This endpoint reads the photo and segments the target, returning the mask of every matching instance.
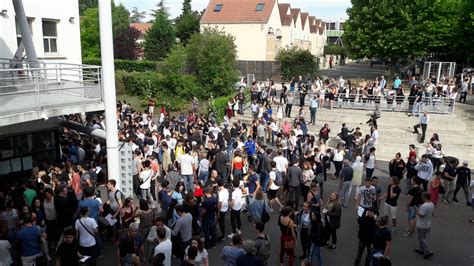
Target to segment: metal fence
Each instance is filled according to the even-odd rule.
[[[103,101],[103,93],[101,83],[101,68],[97,66],[80,65],[76,64],[62,63],[35,62],[35,65],[40,67],[29,67],[33,64],[27,61],[16,61],[5,59],[0,59],[0,97],[4,103],[9,103],[0,107],[0,115],[36,110],[40,111],[45,107],[63,106],[74,104],[72,100],[77,99],[86,100],[90,102]],[[16,106],[12,104],[15,101],[28,101]],[[65,100],[67,97],[70,101]]]

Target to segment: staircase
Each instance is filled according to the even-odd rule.
[[[398,151],[401,153],[403,158],[408,157],[408,144],[414,144],[417,148],[419,154],[424,154],[426,149],[424,145],[426,144],[434,133],[438,133],[443,149],[445,155],[457,157],[460,161],[465,160],[474,161],[474,139],[471,132],[467,130],[474,127],[474,109],[467,105],[457,105],[456,114],[429,114],[430,119],[424,144],[418,142],[419,135],[413,134],[413,126],[418,123],[417,117],[408,117],[406,113],[399,112],[383,111],[378,121],[379,140],[376,153],[378,160],[388,161],[392,159]],[[330,138],[328,142],[329,146],[334,147],[339,143],[339,139],[336,135],[340,132],[341,124],[345,122],[349,128],[361,127],[361,131],[364,135],[370,133],[370,128],[366,123],[373,111],[363,110],[345,109],[335,108],[331,110],[325,109],[318,109],[315,126],[312,125],[308,126],[309,133],[318,136],[319,130],[326,122],[331,128]],[[248,108],[243,115],[239,115],[233,120],[238,119],[248,124],[252,122],[252,117],[251,112]],[[310,121],[309,107],[305,105],[305,121]],[[293,117],[288,121],[293,121],[295,115],[298,113],[299,107],[293,106],[292,113]],[[278,105],[272,105],[275,117]]]

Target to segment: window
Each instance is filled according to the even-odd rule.
[[[329,24],[329,30],[335,30],[336,28],[336,24],[337,23],[333,22]]]
[[[56,53],[58,52],[57,45],[58,34],[57,33],[57,21],[47,20],[43,20],[42,23],[43,34],[44,52],[47,53]]]
[[[339,30],[342,30],[340,31],[344,30],[344,23],[341,22],[339,25]]]
[[[215,9],[214,7],[214,12],[220,12],[222,10],[223,4],[216,4]]]
[[[265,4],[266,3],[258,3],[256,6],[256,11],[260,11],[259,12],[264,10]]]
[[[22,37],[20,29],[17,21],[16,20],[16,25],[17,41],[17,47],[19,46],[22,40]],[[28,24],[30,31],[31,35],[33,35],[32,26],[32,24],[34,20],[34,18],[27,18]]]

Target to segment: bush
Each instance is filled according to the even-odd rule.
[[[346,48],[342,46],[335,44],[329,44],[324,46],[324,54],[327,55],[331,55],[329,54],[336,55],[342,55],[347,56],[348,54],[348,52]]]
[[[212,109],[216,115],[216,118],[219,123],[223,120],[224,116],[226,113],[227,104],[230,99],[233,98],[233,95],[229,95],[227,96],[223,96],[212,99],[210,101],[207,112],[208,110],[208,113],[210,109]]]
[[[193,95],[199,98],[204,98],[205,94],[201,87],[197,85],[195,76],[191,75],[183,74],[168,74],[165,78],[164,83],[165,87],[170,91],[171,95],[176,95],[184,99],[192,99]]]
[[[318,65],[315,57],[311,53],[310,51],[301,49],[296,47],[289,48],[280,50],[276,58],[276,59],[281,65],[281,71],[283,79],[289,80],[293,77],[296,77],[300,75],[305,76],[309,73],[312,77],[318,69]]]
[[[126,90],[124,82],[124,80],[125,76],[129,73],[122,71],[116,71],[115,74],[115,78],[116,94],[118,95],[122,95],[126,94]]]
[[[159,71],[162,67],[162,62],[150,61],[142,60],[144,61],[125,60],[118,59],[114,60],[115,72],[120,70],[128,72],[136,72],[155,71]],[[101,66],[101,58],[87,58],[82,60],[83,64],[92,65],[96,65]]]
[[[127,94],[131,95],[147,97],[151,97],[163,92],[163,77],[161,74],[154,72],[133,72],[129,73],[121,74],[123,77],[123,85]]]

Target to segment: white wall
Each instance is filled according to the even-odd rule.
[[[80,23],[79,15],[78,0],[22,0],[27,18],[34,18],[32,25],[33,40],[38,59],[43,61],[64,62],[81,64]],[[13,7],[12,0],[0,0],[0,10],[7,10],[7,17],[0,17],[0,58],[12,58],[17,49],[17,38],[15,18],[15,11]],[[54,20],[57,21],[57,48],[58,52],[55,54],[45,54],[43,43],[42,19]],[[74,17],[74,23],[69,22],[70,17]]]

